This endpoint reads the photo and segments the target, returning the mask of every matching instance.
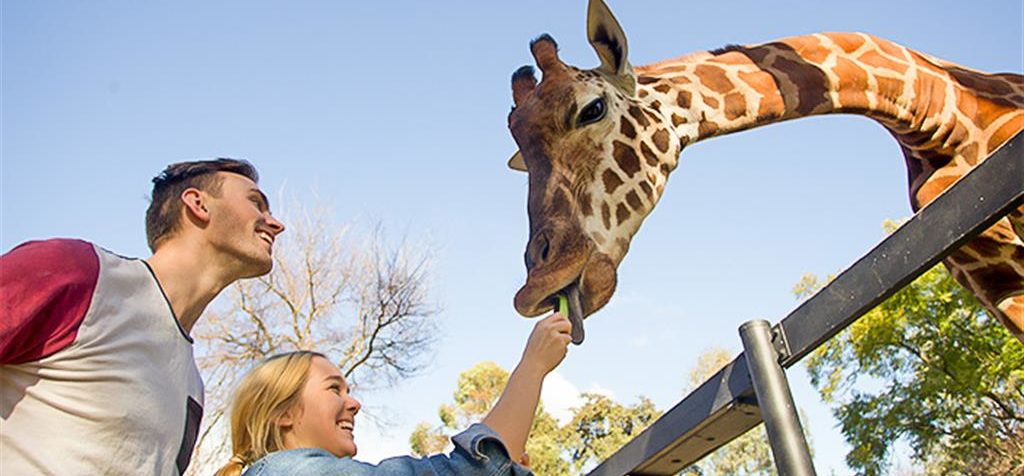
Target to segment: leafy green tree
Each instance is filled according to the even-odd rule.
[[[885,474],[890,464],[890,450],[898,440],[908,442],[913,451],[912,458],[925,469],[925,474],[1024,474],[1024,348],[1008,331],[986,312],[973,296],[956,284],[948,272],[940,266],[930,270],[811,354],[806,362],[813,383],[840,422],[845,439],[853,448],[846,458],[848,464],[863,475]],[[797,295],[808,295],[823,285],[815,276],[809,274],[794,288]]]
[[[661,416],[662,412],[656,409],[650,400],[641,396],[637,404],[629,406],[620,404],[606,396],[594,393],[583,393],[584,405],[574,409],[574,417],[563,430],[563,438],[564,449],[568,452],[573,470],[578,473],[593,466],[609,457]]]
[[[441,405],[438,412],[440,425],[433,427],[427,423],[420,423],[410,436],[410,444],[413,454],[423,456],[442,452],[450,448],[449,437],[476,422],[481,421],[501,395],[508,381],[509,373],[493,362],[480,363],[460,374],[453,397],[453,403]],[[557,421],[540,405],[526,447],[530,465],[535,473],[554,476],[568,474],[568,464],[561,457],[561,447],[559,443],[559,429]]]
[[[640,402],[632,406],[618,404],[606,396],[595,394],[583,394],[584,404],[574,410],[573,419],[563,427],[540,405],[526,447],[530,467],[537,475],[564,476],[577,474],[609,456],[661,415],[649,400],[641,397]],[[460,375],[453,397],[453,403],[440,405],[438,414],[440,423],[436,426],[421,422],[410,436],[410,445],[414,454],[424,455],[442,452],[450,448],[449,436],[482,419],[498,399],[508,380],[509,373],[493,362],[481,362]]]

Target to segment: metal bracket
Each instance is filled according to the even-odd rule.
[[[784,329],[781,325],[777,325],[772,328],[771,337],[771,343],[777,355],[777,359],[780,364],[786,361],[792,354],[792,352]]]

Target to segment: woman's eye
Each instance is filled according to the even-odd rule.
[[[603,118],[606,110],[605,103],[603,98],[598,98],[591,102],[580,111],[578,122],[580,126],[586,125],[597,121]]]

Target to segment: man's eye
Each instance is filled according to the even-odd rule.
[[[586,105],[580,113],[578,119],[578,124],[581,126],[596,122],[603,118],[605,116],[606,106],[603,98],[598,98]]]

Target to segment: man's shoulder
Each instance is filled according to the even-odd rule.
[[[59,259],[81,260],[96,256],[97,247],[88,241],[72,238],[53,238],[49,239],[28,241],[20,244],[2,256],[6,260],[10,258],[32,259],[41,261]]]

